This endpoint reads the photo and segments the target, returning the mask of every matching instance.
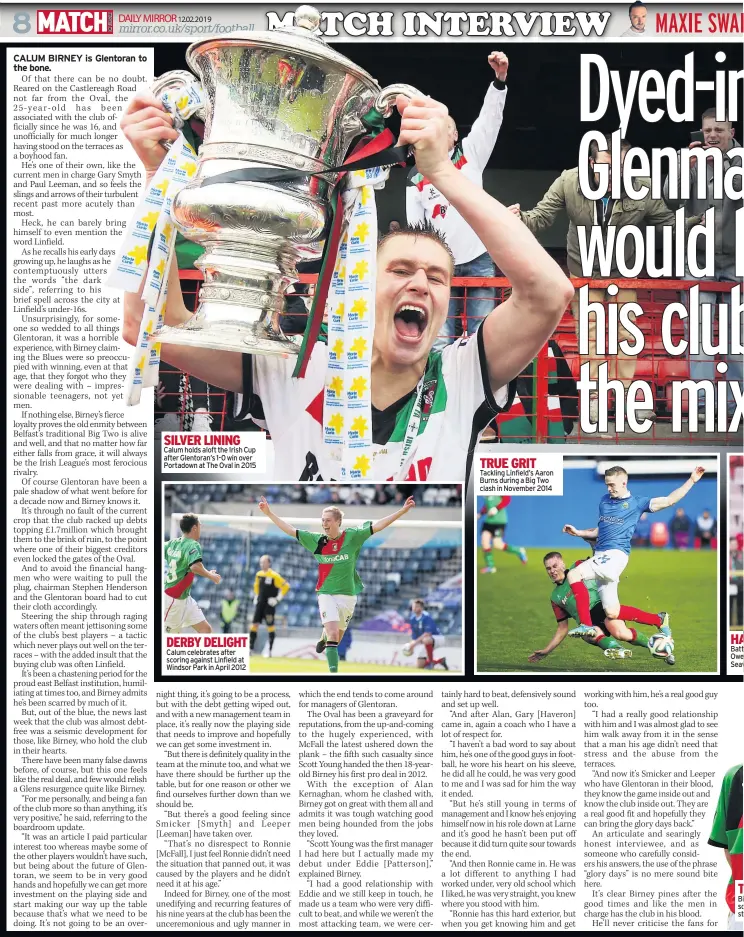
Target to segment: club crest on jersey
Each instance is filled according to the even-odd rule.
[[[431,413],[436,393],[437,383],[435,379],[424,384],[422,396],[421,411],[422,420],[426,420]]]
[[[623,510],[627,510],[629,507],[629,503],[627,502],[623,502],[622,504],[622,508]]]
[[[432,215],[432,219],[436,219],[438,217],[444,218],[448,209],[448,205],[436,204],[433,209]]]

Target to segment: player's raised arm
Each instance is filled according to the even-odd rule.
[[[573,288],[559,267],[522,222],[507,208],[458,171],[452,163],[447,149],[449,117],[446,107],[430,98],[408,98],[398,96],[397,106],[402,118],[399,144],[413,144],[417,168],[454,207],[481,240],[489,254],[512,284],[512,295],[486,318],[481,328],[491,385],[495,388],[501,387],[517,375],[534,357],[553,332],[573,295]]]
[[[703,467],[698,466],[692,472],[689,479],[681,486],[665,497],[654,498],[649,501],[649,510],[654,513],[672,506],[681,500],[702,477],[705,471]]]
[[[562,528],[562,532],[588,541],[596,541],[598,537],[598,528],[587,529],[581,530],[574,527],[573,525],[567,524]]]
[[[221,584],[221,577],[216,570],[207,570],[200,561],[191,565],[190,569],[194,574],[208,579],[216,585]]]
[[[263,513],[278,527],[290,537],[295,538],[297,532],[295,528],[286,522],[272,511],[265,497],[262,497],[258,504],[259,510]]]
[[[409,497],[402,508],[395,513],[375,521],[372,526],[372,534],[377,533],[389,526],[406,513],[416,506],[414,499]]]
[[[544,649],[536,651],[528,658],[528,662],[533,663],[538,663],[555,650],[563,641],[566,637],[569,629],[568,624],[568,617],[562,621],[558,623],[555,634],[549,643]]]
[[[173,141],[179,136],[173,125],[173,120],[160,101],[147,91],[142,91],[133,96],[120,121],[120,128],[145,170],[145,186],[149,184],[167,153],[160,142],[166,140]],[[217,351],[169,344],[163,344],[160,355],[164,361],[208,383],[235,392],[242,392],[242,357],[239,353]],[[177,267],[174,259],[169,272],[167,301],[164,313],[165,325],[178,326],[188,321],[193,315],[187,308],[183,300]],[[139,293],[125,292],[123,302],[122,337],[129,345],[136,345],[145,305]]]

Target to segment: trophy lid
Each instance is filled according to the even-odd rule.
[[[214,46],[225,47],[235,46],[239,47],[272,49],[283,52],[292,52],[314,58],[324,63],[335,65],[361,80],[372,89],[379,90],[379,85],[372,76],[353,62],[330,47],[317,31],[320,23],[321,15],[317,9],[308,5],[302,5],[294,12],[294,26],[282,26],[272,30],[239,32],[224,36],[204,38],[190,45],[187,51],[186,58],[189,67],[198,72],[197,57]]]

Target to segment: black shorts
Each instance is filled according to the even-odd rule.
[[[267,601],[259,601],[255,607],[253,618],[253,624],[258,624],[265,622],[267,626],[273,626],[275,614],[275,607],[270,606]]]
[[[590,613],[592,624],[597,627],[607,636],[611,636],[605,624],[606,614],[600,601],[591,608]]]
[[[482,529],[483,531],[488,532],[495,538],[503,539],[506,525],[504,524],[492,524],[485,522]]]

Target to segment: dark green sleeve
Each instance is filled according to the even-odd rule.
[[[345,546],[349,546],[355,549],[360,549],[365,542],[372,536],[372,531],[373,521],[366,521],[362,526],[353,528],[347,528],[345,532]]]
[[[187,555],[189,564],[191,565],[202,560],[202,550],[200,544],[194,540],[190,546],[189,546]]]
[[[204,248],[200,245],[187,239],[178,231],[175,242],[176,260],[179,270],[194,269],[194,262],[204,253]],[[183,134],[187,141],[197,153],[202,141],[199,136],[196,134],[189,121],[186,121],[182,130]]]

